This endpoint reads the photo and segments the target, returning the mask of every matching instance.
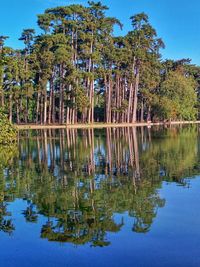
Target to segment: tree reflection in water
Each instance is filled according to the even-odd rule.
[[[180,183],[185,186],[190,185],[187,178],[198,173],[198,157],[199,153],[198,132],[196,127],[186,127],[180,128],[174,127],[170,129],[150,128],[132,128],[97,130],[58,130],[28,131],[20,132],[18,146],[11,149],[2,148],[0,154],[1,161],[0,166],[1,193],[0,214],[0,230],[10,233],[14,230],[12,216],[7,210],[7,204],[19,198],[27,201],[27,207],[22,213],[27,223],[37,223],[39,215],[46,216],[46,222],[41,229],[41,238],[45,238],[51,241],[68,242],[76,244],[83,244],[88,243],[93,246],[109,246],[108,232],[116,233],[120,231],[124,224],[124,215],[126,211],[133,221],[132,231],[139,233],[145,233],[149,231],[157,214],[157,210],[165,205],[165,200],[160,198],[159,193],[163,181]],[[121,221],[115,219],[115,214],[120,214]]]

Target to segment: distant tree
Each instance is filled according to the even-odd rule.
[[[159,105],[159,114],[162,119],[173,120],[195,120],[197,113],[196,105],[197,101],[196,84],[193,78],[189,77],[185,77],[178,71],[172,71],[167,74],[166,80],[161,83],[160,92],[160,97],[158,107]]]

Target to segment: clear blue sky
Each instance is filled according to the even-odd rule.
[[[158,32],[159,37],[162,37],[166,45],[166,48],[163,52],[163,57],[175,59],[184,58],[191,58],[195,64],[200,64],[200,17],[199,13],[200,7],[200,0],[115,0],[103,0],[101,1],[111,9],[107,12],[109,16],[114,16],[121,20],[124,25],[124,28],[121,34],[126,33],[130,28],[129,16],[139,12],[144,12],[148,14],[151,22]],[[7,45],[17,48],[21,47],[21,43],[17,40],[21,33],[22,29],[27,28],[37,28],[37,19],[36,15],[42,13],[46,8],[61,5],[76,3],[86,4],[88,2],[84,0],[21,0],[1,0],[0,9],[1,13],[0,20],[0,35],[9,35],[10,37],[9,41],[7,41]],[[118,30],[116,34],[120,34]]]

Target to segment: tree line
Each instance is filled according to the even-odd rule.
[[[144,13],[133,15],[130,19],[132,29],[124,36],[114,36],[114,27],[124,27],[118,19],[105,15],[108,7],[99,2],[90,1],[87,6],[77,5],[62,6],[48,9],[42,14],[38,15],[38,22],[41,32],[38,36],[34,29],[24,29],[19,39],[25,44],[23,49],[14,49],[5,45],[7,36],[0,36],[0,106],[8,115],[10,122],[23,123],[52,124],[58,123],[63,124],[88,123],[100,122],[111,123],[133,123],[137,121],[180,120],[198,120],[199,110],[198,102],[200,83],[200,67],[191,64],[190,59],[172,60],[162,60],[160,51],[165,47],[162,39],[158,38],[156,31],[150,24],[148,16]]]

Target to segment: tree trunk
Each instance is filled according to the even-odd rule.
[[[36,124],[40,123],[39,122],[39,115],[40,101],[40,93],[38,93],[37,96],[37,101],[36,114]]]
[[[134,97],[133,112],[132,123],[135,123],[137,120],[137,109],[138,97],[139,81],[139,70],[137,67],[136,73],[136,77],[134,89]]]
[[[12,116],[13,112],[12,111],[13,103],[12,94],[10,94],[9,97],[9,120],[11,124],[12,122]]]
[[[25,110],[25,122],[27,125],[28,121],[28,98],[26,95],[26,102],[25,107],[26,105]]]
[[[127,114],[127,123],[130,123],[130,119],[132,111],[133,99],[133,84],[132,83],[130,84],[129,97],[128,111]]]
[[[144,120],[144,105],[143,98],[141,104],[141,108],[140,121],[143,122]]]
[[[147,118],[147,122],[150,122],[151,120],[151,106],[149,105],[148,109]]]
[[[20,115],[19,104],[19,100],[17,100],[16,105],[16,112],[17,120],[17,124],[20,124]]]
[[[47,92],[45,87],[44,96],[44,114],[43,118],[44,116],[43,120],[44,118],[43,123],[46,124],[47,122]]]
[[[52,106],[53,92],[53,80],[51,77],[50,82],[50,92],[49,103],[48,118],[48,124],[51,124],[52,120]]]

